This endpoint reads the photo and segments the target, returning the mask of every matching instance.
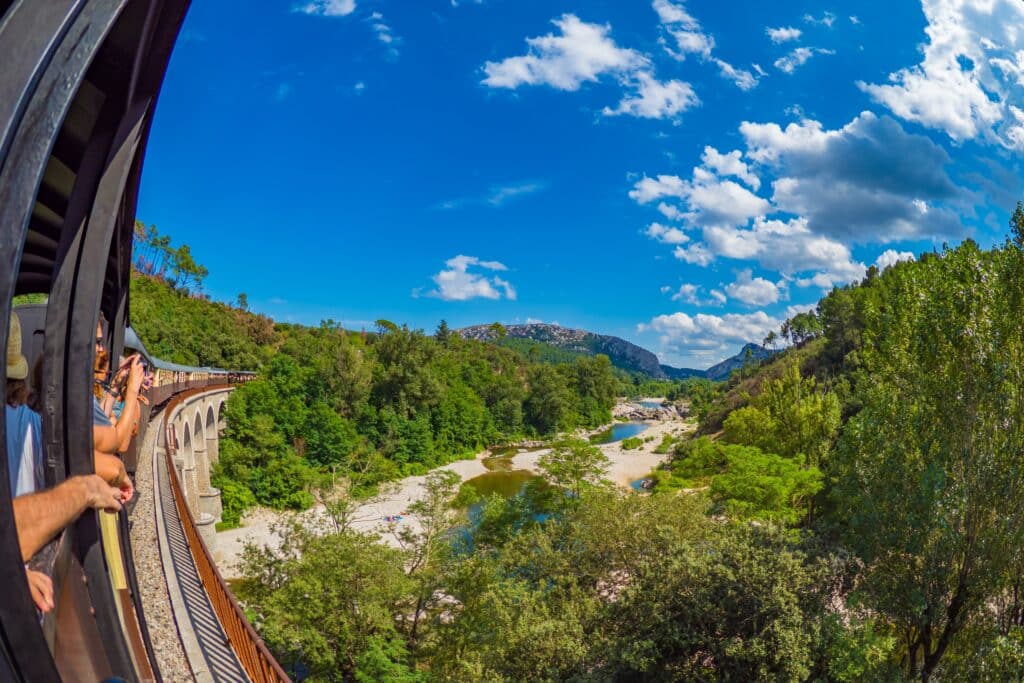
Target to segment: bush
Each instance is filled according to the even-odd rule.
[[[621,446],[623,450],[632,450],[641,448],[644,444],[644,440],[639,437],[632,437],[625,439],[621,442]]]
[[[241,517],[246,509],[255,505],[256,501],[255,497],[249,489],[242,484],[220,476],[213,481],[213,485],[221,490],[222,514],[222,521],[216,525],[218,531],[239,527]]]
[[[676,442],[676,438],[670,434],[664,434],[661,443],[654,449],[654,453],[659,454],[667,454],[671,452],[672,447]]]

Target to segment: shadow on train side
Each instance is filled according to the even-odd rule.
[[[0,347],[7,348],[12,301],[18,294],[44,294],[48,304],[19,307],[23,346],[30,368],[41,357],[41,376],[35,383],[42,420],[43,476],[47,488],[95,470],[92,449],[94,335],[101,312],[110,323],[104,342],[114,359],[129,351],[148,353],[130,330],[129,282],[136,201],[148,133],[167,64],[189,4],[186,0],[0,0],[0,211]],[[128,533],[130,507],[117,515],[115,525],[99,524],[100,513],[88,509],[30,561],[32,567],[52,577],[56,607],[40,617],[31,598],[16,531],[6,449],[7,413],[0,424],[0,580],[9,590],[0,605],[0,681],[161,681],[137,588]],[[139,426],[145,425],[151,411],[185,389],[209,383],[215,375],[233,382],[245,377],[208,368],[187,368],[149,359],[157,377]],[[124,456],[129,473],[135,469],[140,433]]]

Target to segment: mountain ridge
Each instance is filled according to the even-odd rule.
[[[760,360],[770,357],[774,353],[757,344],[749,343],[743,346],[739,353],[704,370],[692,368],[677,368],[662,364],[654,353],[640,346],[616,336],[600,334],[585,330],[546,323],[528,323],[502,326],[506,338],[527,339],[547,344],[562,350],[589,355],[603,354],[609,357],[613,365],[629,372],[638,372],[656,379],[683,379],[693,377],[710,379],[716,381],[727,378],[731,372],[743,366],[749,358]],[[501,335],[493,323],[466,327],[457,331],[461,337],[482,341],[493,341]]]

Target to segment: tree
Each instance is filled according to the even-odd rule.
[[[240,310],[247,311],[249,310],[249,305],[248,301],[247,294],[243,292],[238,294],[236,301],[236,305]]]
[[[762,452],[755,447],[725,446],[726,465],[720,475],[713,478],[710,488],[711,498],[718,503],[730,517],[738,519],[756,519],[778,522],[794,525],[807,515],[812,498],[822,489],[822,474],[816,467],[804,468],[802,461]]]
[[[529,371],[529,388],[524,405],[524,417],[527,424],[535,429],[538,434],[547,434],[570,428],[574,421],[573,401],[574,397],[557,368],[549,365],[534,365]]]
[[[198,292],[202,290],[203,281],[208,274],[208,269],[194,261],[189,245],[183,244],[173,251],[170,263],[173,281],[174,285],[188,292],[193,285]]]
[[[712,499],[716,504],[714,511],[740,520],[755,519],[795,525],[808,515],[813,497],[821,490],[823,483],[822,473],[815,467],[805,467],[802,458],[782,457],[753,446],[734,445],[701,437],[692,441],[683,443],[672,465],[672,478],[659,481],[658,488],[708,488]]]
[[[415,604],[408,633],[410,642],[415,646],[418,642],[419,634],[418,629],[429,599],[433,594],[439,583],[440,562],[451,543],[450,533],[455,525],[455,515],[451,505],[460,484],[460,476],[449,470],[437,470],[428,475],[424,483],[424,496],[409,506],[409,512],[416,520],[416,526],[404,525],[399,528],[392,528],[392,534],[406,555],[406,574],[414,583]]]
[[[600,354],[593,357],[579,357],[572,366],[575,376],[576,391],[579,401],[579,412],[582,416],[584,425],[594,427],[611,421],[611,409],[615,402],[618,385],[610,359],[606,355]]]
[[[357,675],[359,663],[378,671],[392,669],[405,672],[405,650],[396,627],[396,617],[403,612],[412,584],[403,570],[403,553],[379,543],[376,537],[348,532],[316,536],[305,531],[297,524],[282,530],[284,540],[278,549],[247,547],[243,560],[243,582],[239,593],[251,611],[259,616],[257,623],[261,635],[278,660],[293,676],[326,681],[350,681]]]
[[[1009,222],[1013,244],[1019,249],[1024,249],[1024,203],[1018,201],[1014,211]]]
[[[839,402],[834,393],[818,391],[817,381],[813,377],[803,378],[796,364],[791,364],[780,378],[768,382],[763,386],[762,393],[752,399],[750,405],[732,412],[724,423],[724,438],[731,443],[753,445],[765,451],[800,460],[810,466],[820,466],[829,452],[838,433],[841,417]]]
[[[818,336],[822,333],[822,328],[821,323],[814,311],[809,311],[797,314],[782,324],[781,331],[782,335],[787,338],[795,345],[800,346],[812,339]]]
[[[763,346],[767,347],[771,347],[773,351],[777,350],[777,342],[778,336],[774,330],[771,330],[766,336],[763,341]]]
[[[788,547],[784,537],[751,527],[720,526],[686,536],[673,535],[655,561],[639,564],[622,596],[614,603],[607,617],[611,633],[603,649],[602,680],[684,680],[809,681],[820,644],[818,635],[825,612],[825,586],[829,586],[827,567]]]
[[[435,332],[434,338],[443,345],[447,345],[452,334],[446,321],[447,320],[442,319]]]
[[[539,459],[538,465],[551,483],[571,493],[574,497],[579,498],[584,488],[597,485],[605,481],[604,476],[610,462],[601,449],[580,439],[570,439],[557,444]]]
[[[491,339],[502,340],[507,336],[507,328],[499,322],[494,322],[489,327]]]
[[[835,457],[833,497],[848,543],[866,565],[858,596],[899,628],[907,675],[929,681],[966,625],[979,618],[1007,584],[1008,570],[1024,540],[1024,512],[1019,505],[1006,505],[1024,495],[1024,475],[1019,456],[1024,450],[1024,333],[1021,323],[1024,287],[1020,277],[1024,256],[1014,243],[986,253],[970,240],[933,258],[922,259],[914,268],[890,269],[887,305],[869,311],[861,356],[866,380],[857,383],[862,409],[846,425]]]
[[[373,389],[372,396],[376,406],[393,409],[400,417],[409,418],[437,403],[441,388],[432,370],[432,363],[437,354],[437,346],[419,330],[411,330],[405,326],[390,329],[384,326],[386,333],[378,337],[373,347],[378,364],[374,369]]]

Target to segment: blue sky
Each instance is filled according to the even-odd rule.
[[[226,301],[245,291],[253,308],[284,321],[313,323],[330,317],[357,329],[381,317],[432,330],[442,317],[452,325],[540,320],[621,336],[649,348],[673,365],[706,367],[763,336],[792,313],[813,304],[831,286],[859,279],[868,265],[891,263],[971,236],[986,246],[1004,238],[1009,211],[1022,192],[1024,49],[1024,4],[1014,0],[937,0],[857,3],[502,0],[269,0],[257,3],[194,2],[169,68],[148,150],[138,216],[189,245],[211,272],[206,290]]]

